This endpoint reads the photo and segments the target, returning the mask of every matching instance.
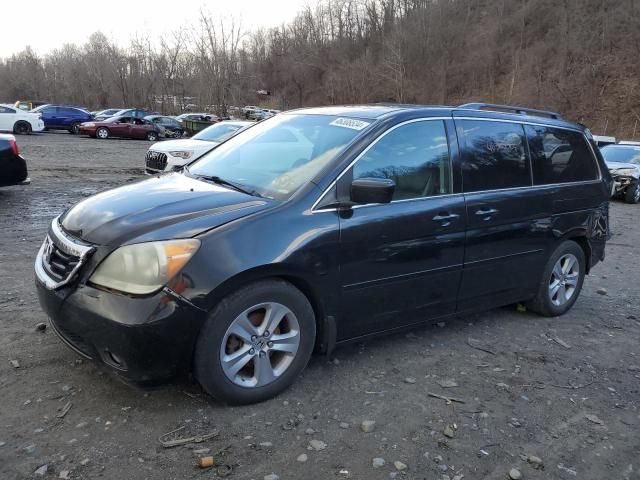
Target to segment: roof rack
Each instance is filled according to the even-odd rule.
[[[468,103],[459,106],[459,108],[478,110],[491,110],[506,113],[512,113],[524,115],[545,117],[555,119],[564,119],[559,113],[542,110],[523,107],[486,103]]]

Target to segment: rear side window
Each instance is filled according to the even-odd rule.
[[[532,160],[532,167],[534,184],[539,185],[594,180],[599,176],[595,158],[584,136],[580,132],[541,126],[526,125],[526,129]]]
[[[525,135],[522,125],[513,123],[469,120],[457,122],[461,127],[464,146],[462,154],[463,186],[465,192],[521,187],[531,185],[531,175]]]
[[[450,193],[449,151],[444,123],[440,121],[421,121],[400,126],[383,137],[362,156],[353,167],[353,179],[364,178],[387,178],[393,180],[396,186],[392,200],[419,198]]]
[[[13,110],[9,108],[2,106],[0,106],[0,113],[15,113],[15,110]]]

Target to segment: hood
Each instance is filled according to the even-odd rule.
[[[78,203],[61,216],[60,221],[63,229],[72,235],[93,244],[116,246],[129,243],[177,238],[188,238],[249,214],[268,208],[273,202],[248,195],[217,185],[175,173],[151,178],[97,194]]]
[[[177,139],[175,140],[168,140],[156,143],[151,146],[150,150],[166,153],[173,151],[178,151],[183,150],[192,151],[196,153],[207,151],[219,144],[218,142],[214,142],[201,140],[187,139]]]
[[[608,169],[612,172],[622,169],[633,169],[640,173],[640,166],[636,164],[619,162],[606,162]]]

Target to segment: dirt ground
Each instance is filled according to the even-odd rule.
[[[333,360],[317,355],[294,386],[277,398],[255,406],[229,407],[210,400],[193,384],[170,385],[147,392],[125,384],[68,350],[50,329],[40,333],[34,327],[45,320],[34,291],[33,262],[51,218],[84,197],[140,177],[148,142],[120,140],[102,141],[56,133],[17,138],[28,161],[32,185],[0,189],[0,264],[2,275],[0,294],[0,476],[2,480],[32,478],[179,479],[195,478],[268,479],[334,479],[506,479],[513,468],[525,479],[640,479],[640,246],[640,207],[613,202],[611,208],[614,236],[608,245],[606,261],[593,269],[574,308],[562,318],[551,319],[504,308],[337,350]],[[160,445],[159,436],[183,426],[170,439],[218,432],[206,441],[168,448]],[[201,470],[196,467],[197,458],[210,454],[221,467]],[[375,421],[374,430],[365,434],[360,426],[365,419]],[[429,393],[461,400],[449,403]],[[384,459],[385,465],[374,467],[373,458]]]

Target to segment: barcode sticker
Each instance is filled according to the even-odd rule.
[[[330,125],[348,128],[356,130],[361,130],[367,127],[370,123],[362,120],[347,118],[338,118],[330,123]]]

